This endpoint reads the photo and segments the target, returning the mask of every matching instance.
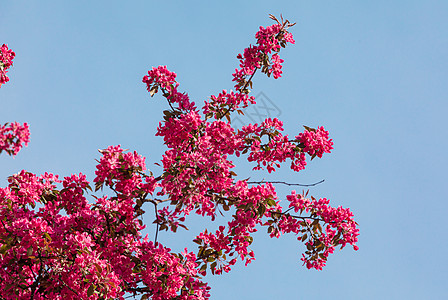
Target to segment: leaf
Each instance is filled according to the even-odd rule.
[[[33,251],[33,247],[31,246],[29,246],[27,250],[27,255],[28,257],[32,255]]]
[[[271,199],[268,200],[267,204],[271,207],[276,205],[276,204],[275,200],[271,198]]]
[[[321,242],[320,241],[316,248],[318,251],[323,250],[325,247],[325,245]]]
[[[102,182],[96,182],[95,185],[95,192],[96,192],[101,189],[102,189],[104,183]]]
[[[306,235],[308,234],[304,234],[301,239],[302,242],[306,240],[308,236]]]
[[[0,254],[5,254],[11,247],[11,245],[7,244],[3,244],[0,248]]]
[[[102,274],[103,270],[101,266],[97,263],[94,263],[94,265],[96,269],[99,274]]]
[[[310,131],[315,131],[315,129],[304,125],[305,126],[303,126],[306,130],[312,132]]]
[[[158,86],[153,86],[150,90],[149,92],[151,97],[153,97],[156,92],[157,94],[158,88]]]
[[[88,290],[87,289],[87,294],[89,297],[93,295],[95,288],[94,284],[91,284]]]
[[[258,213],[260,217],[262,217],[266,211],[266,207],[264,205],[260,205],[258,208]]]
[[[185,229],[185,230],[189,230],[187,226],[186,228],[186,226],[182,224],[178,224],[178,226],[179,226]]]
[[[322,233],[323,229],[322,231],[322,227],[320,223],[318,223],[317,226],[318,230]]]

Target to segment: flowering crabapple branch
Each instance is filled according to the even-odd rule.
[[[249,95],[255,71],[259,69],[268,76],[280,78],[283,60],[279,56],[280,49],[295,42],[288,30],[294,24],[271,17],[276,23],[265,28],[261,26],[255,36],[257,42],[238,55],[239,66],[233,75],[236,91],[223,91],[210,97],[199,109],[186,93],[180,92],[175,73],[162,66],[152,68],[142,80],[151,96],[161,91],[170,108],[163,112],[163,121],[159,123],[156,135],[162,137],[166,148],[161,160],[162,173],[156,177],[146,166],[146,159],[136,152],[125,150],[119,145],[100,150],[93,183],[89,183],[84,174],[74,174],[60,179],[57,175],[46,173],[39,176],[24,170],[8,178],[8,186],[0,189],[0,276],[0,299],[124,299],[130,296],[158,300],[204,300],[210,298],[210,288],[201,278],[208,272],[218,275],[229,271],[239,261],[249,264],[256,258],[250,247],[259,227],[266,227],[271,238],[291,233],[306,247],[301,260],[308,268],[322,269],[334,248],[352,245],[355,250],[359,230],[350,209],[331,207],[327,198],[317,199],[305,192],[298,194],[294,190],[284,199],[279,199],[274,184],[281,182],[239,180],[231,158],[243,156],[254,165],[253,170],[273,172],[287,161],[294,172],[303,171],[309,158],[321,157],[333,149],[333,143],[324,127],[307,128],[293,138],[283,133],[283,124],[280,120],[268,118],[259,124],[250,124],[240,129],[233,128],[229,116],[243,106],[255,103],[255,98]],[[192,212],[218,223],[215,232],[205,229],[197,234],[193,241],[198,247],[194,252],[185,248],[181,253],[176,253],[158,241],[159,231],[169,230],[176,232],[179,227],[186,228],[185,221]],[[156,231],[153,239],[142,233],[146,203],[153,205]],[[216,218],[218,212],[228,218],[224,221]]]
[[[251,46],[245,49],[244,54],[238,54],[237,58],[240,60],[240,70],[236,69],[233,75],[236,82],[235,87],[240,96],[249,94],[248,86],[252,89],[253,84],[252,80],[257,70],[261,68],[263,73],[265,73],[268,77],[272,74],[275,79],[281,77],[282,71],[281,71],[283,60],[279,58],[278,54],[281,45],[285,49],[287,42],[294,43],[292,35],[286,30],[297,23],[291,23],[281,17],[281,22],[274,16],[270,14],[269,17],[277,23],[275,27],[273,26],[266,28],[266,30],[260,30],[256,35],[258,46]],[[216,119],[221,119],[225,116],[230,123],[229,112],[239,107],[237,103],[231,103],[223,113],[221,109],[216,115]],[[254,104],[254,96],[247,99],[243,99],[243,108],[248,106],[247,100]],[[211,100],[219,102],[219,97]],[[240,114],[245,114],[240,110],[236,110]],[[213,115],[209,114],[206,117],[207,119]],[[268,57],[273,52],[277,52],[270,57]],[[275,31],[275,35],[271,34]]]
[[[164,112],[164,123],[159,125],[157,135],[163,136],[165,143],[169,149],[165,154],[163,162],[166,171],[161,177],[161,186],[174,185],[171,190],[167,188],[161,193],[170,195],[171,202],[176,208],[170,212],[167,208],[164,213],[171,220],[163,219],[167,223],[173,222],[175,229],[179,223],[176,219],[180,214],[187,215],[193,210],[202,215],[209,215],[214,221],[216,208],[220,206],[227,212],[230,206],[237,206],[237,214],[232,217],[239,219],[229,223],[229,233],[225,235],[222,228],[213,235],[208,233],[198,237],[195,241],[200,245],[198,257],[213,256],[206,259],[200,271],[205,272],[209,261],[212,272],[229,271],[228,267],[234,263],[233,259],[221,268],[216,266],[223,261],[215,255],[234,254],[234,248],[244,259],[249,253],[246,248],[251,242],[250,232],[255,232],[254,225],[262,223],[261,218],[279,204],[274,200],[278,197],[273,193],[265,202],[250,206],[238,204],[245,201],[244,197],[230,196],[234,192],[231,186],[239,184],[231,178],[237,175],[229,169],[233,167],[232,162],[217,159],[206,167],[201,164],[201,157],[213,154],[200,149],[211,149],[224,155],[233,154],[239,155],[249,153],[248,160],[257,162],[256,170],[261,170],[265,165],[269,172],[275,171],[274,166],[280,167],[279,163],[288,159],[292,160],[291,167],[295,172],[305,168],[305,154],[311,155],[311,159],[330,152],[333,144],[323,126],[316,129],[305,127],[305,131],[292,140],[282,134],[282,121],[267,119],[260,125],[251,124],[236,132],[230,126],[230,120],[226,123],[220,121],[223,116],[237,109],[240,104],[245,106],[256,101],[249,97],[247,87],[251,82],[253,74],[261,65],[261,61],[265,62],[263,71],[269,75],[269,55],[273,49],[277,51],[288,42],[294,42],[291,35],[286,31],[288,22],[278,23],[267,28],[261,28],[257,35],[257,45],[247,48],[244,55],[238,55],[241,69],[237,69],[234,75],[234,81],[238,81],[237,92],[222,91],[219,95],[210,97],[210,102],[206,102],[203,111],[206,117],[202,121],[197,112],[194,102],[189,102],[188,95],[179,93],[175,74],[164,67],[153,68],[143,79],[152,97],[160,87],[167,89],[163,95],[170,103],[180,103],[179,108]],[[218,188],[211,188],[204,183],[211,181],[218,182],[220,177],[216,177],[218,169],[226,174],[222,180],[232,179]],[[244,214],[244,219],[252,219],[252,226],[245,225],[235,243],[235,231],[231,226],[238,226]],[[286,222],[285,218],[323,220],[312,215],[308,217],[285,215],[280,220],[272,220],[273,228],[277,228],[279,221]],[[322,268],[326,260],[314,255],[308,259],[317,263],[308,267]],[[290,222],[289,226],[294,226],[296,234],[300,225],[304,231],[310,230],[308,224]],[[331,243],[340,243],[336,238],[327,243],[327,248],[316,242],[316,246],[321,250],[331,249]],[[277,58],[276,75],[280,76],[281,61]],[[268,143],[260,143],[263,137],[268,139]],[[213,115],[216,121],[207,122]],[[281,229],[276,233],[289,231]],[[190,178],[186,181],[179,178]],[[187,201],[193,197],[195,201]],[[244,88],[244,93],[239,90]],[[222,244],[217,244],[218,239]]]
[[[27,146],[29,142],[29,127],[27,123],[21,124],[17,122],[7,123],[3,125],[0,124],[0,153],[4,151],[10,155],[16,156],[23,146]],[[10,80],[6,74],[8,70],[13,64],[13,60],[15,56],[15,52],[8,48],[7,44],[3,44],[0,49],[0,88],[4,84]]]

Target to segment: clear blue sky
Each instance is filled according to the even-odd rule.
[[[446,125],[448,86],[448,1],[282,1],[99,1],[0,1],[0,43],[7,43],[17,54],[13,68],[9,73],[11,81],[0,89],[0,123],[11,121],[29,122],[32,142],[14,160],[4,154],[0,156],[0,186],[6,186],[6,177],[23,169],[40,174],[46,171],[65,176],[82,171],[93,181],[97,149],[118,144],[147,156],[147,165],[157,174],[157,163],[164,150],[161,139],[153,136],[166,104],[159,98],[150,99],[141,80],[151,66],[164,65],[176,72],[181,86],[199,104],[211,95],[232,87],[231,74],[237,64],[235,56],[253,41],[259,25],[271,25],[268,14],[283,15],[298,24],[291,30],[297,42],[282,53],[285,60],[283,77],[279,81],[255,75],[254,94],[262,92],[279,108],[288,133],[295,135],[303,125],[313,126],[324,125],[336,143],[333,153],[311,163],[305,171],[293,173],[286,168],[269,177],[263,173],[251,173],[248,164],[237,169],[244,175],[294,182],[309,183],[325,178],[325,183],[311,190],[315,196],[331,198],[334,204],[349,207],[354,211],[361,230],[358,252],[348,248],[331,256],[324,271],[307,270],[298,260],[304,247],[291,236],[273,240],[267,238],[264,229],[257,234],[253,247],[257,260],[246,268],[237,266],[229,275],[207,278],[212,288],[212,299],[427,299],[448,299],[447,278],[447,212],[446,171],[448,166],[446,152],[448,146]],[[204,224],[200,218],[192,218],[190,232],[184,235],[161,234],[162,241],[173,249],[194,248],[193,244],[185,242]],[[288,189],[281,189],[280,196],[285,195]]]

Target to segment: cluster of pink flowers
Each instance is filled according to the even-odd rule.
[[[284,162],[290,159],[293,171],[304,170],[306,163],[306,153],[313,158],[330,152],[333,144],[323,126],[317,129],[307,128],[292,141],[284,134],[281,120],[268,118],[260,124],[250,124],[237,131],[231,125],[229,115],[254,102],[247,88],[252,86],[252,76],[257,69],[277,79],[281,74],[281,62],[277,52],[288,43],[295,43],[287,29],[294,24],[273,19],[278,23],[260,30],[256,35],[258,45],[249,47],[240,56],[240,68],[234,75],[237,92],[223,91],[206,102],[201,112],[185,93],[179,92],[175,74],[163,66],[151,69],[143,80],[151,96],[161,91],[171,109],[164,111],[164,121],[159,123],[156,136],[162,136],[167,149],[162,158],[163,173],[156,177],[146,167],[145,158],[136,152],[129,152],[118,145],[102,150],[96,169],[93,190],[84,174],[67,176],[62,181],[55,175],[46,173],[40,176],[24,171],[10,177],[8,187],[0,189],[0,289],[0,299],[124,299],[126,294],[154,300],[180,299],[185,300],[204,300],[210,298],[209,287],[200,280],[210,270],[213,275],[229,272],[239,259],[249,265],[255,258],[255,253],[250,249],[257,227],[266,226],[270,237],[279,237],[283,234],[292,233],[307,247],[301,260],[310,268],[322,269],[335,247],[350,244],[357,250],[356,242],[359,231],[350,209],[330,207],[328,199],[307,198],[307,194],[299,195],[294,191],[285,198],[289,205],[285,211],[272,183],[237,180],[231,156],[247,155],[247,161],[256,163],[255,171],[265,167],[270,174]],[[230,220],[214,232],[202,231],[193,241],[199,246],[196,253],[186,250],[177,254],[157,241],[158,231],[169,230],[176,232],[179,227],[187,228],[184,223],[191,212],[216,220],[217,214],[232,213]],[[140,232],[145,228],[142,218],[145,204],[154,205],[156,232],[153,242]],[[15,125],[7,145],[18,140],[27,144],[28,136]],[[94,195],[108,188],[108,194]],[[94,200],[89,203],[89,194]]]
[[[29,135],[30,137],[29,127],[27,123],[21,124],[17,122],[7,123],[3,125],[0,125],[0,153],[4,151],[13,156],[17,155],[23,146],[27,146],[29,142]]]
[[[6,44],[3,44],[0,49],[0,88],[2,84],[4,84],[10,80],[6,74],[7,73],[9,68],[12,66],[14,57],[15,57],[15,51],[14,53],[11,49],[10,50]]]
[[[308,128],[302,133],[295,137],[297,141],[303,144],[303,151],[307,153],[313,157],[318,156],[320,159],[323,155],[323,153],[330,153],[333,148],[333,144],[332,139],[329,139],[329,132],[324,129],[324,127],[319,127],[316,129]]]
[[[283,214],[278,225],[278,231],[282,233],[294,231],[292,232],[299,234],[298,239],[302,241],[306,241],[307,251],[302,256],[302,261],[306,264],[307,268],[314,268],[320,270],[325,266],[329,254],[333,253],[335,247],[339,246],[343,248],[348,244],[352,245],[355,251],[359,249],[356,243],[358,240],[359,230],[356,223],[353,218],[353,213],[348,209],[340,207],[336,208],[329,206],[329,199],[323,198],[318,200],[313,197],[309,199],[303,194],[298,194],[294,191],[286,197],[290,203],[289,208],[300,214],[301,223],[293,219],[290,214]],[[290,229],[291,224],[298,225],[302,227],[300,231]],[[303,212],[308,213],[310,217],[301,217]],[[324,229],[320,223],[324,223]]]
[[[90,204],[84,196],[92,189],[83,174],[66,177],[62,182],[62,189],[57,190],[57,184],[61,183],[57,176],[46,174],[39,176],[23,171],[9,178],[9,187],[0,188],[0,239],[1,243],[0,252],[0,295],[5,298],[42,299],[50,297],[54,299],[108,299],[123,298],[126,292],[149,296],[153,299],[209,299],[209,287],[199,280],[196,258],[194,253],[175,254],[160,244],[156,245],[141,236],[140,232],[144,227],[139,219],[140,213],[139,201],[144,201],[142,195],[154,190],[155,180],[141,180],[139,168],[144,168],[143,158],[135,153],[126,153],[117,146],[101,151],[103,155],[97,167],[96,183],[104,184],[116,191],[116,197],[98,197],[95,204]],[[136,191],[129,194],[129,189]]]
[[[297,172],[304,169],[306,165],[305,154],[300,146],[293,143],[293,141],[290,141],[288,135],[282,135],[281,131],[283,131],[283,123],[276,118],[272,119],[268,118],[261,125],[255,124],[250,124],[242,128],[240,132],[241,138],[248,142],[248,148],[250,145],[250,153],[248,159],[250,161],[256,161],[258,165],[253,170],[258,170],[262,169],[262,165],[265,166],[269,173],[275,171],[274,165],[278,168],[281,167],[279,163],[283,162],[287,159],[291,159],[291,169]],[[266,136],[269,140],[262,144],[262,137]]]
[[[247,107],[249,103],[255,104],[255,97],[247,95],[246,93],[236,92],[223,90],[218,96],[213,95],[210,97],[210,101],[205,101],[205,104],[203,108],[203,112],[206,116],[210,116],[214,115],[215,119],[220,119],[229,108],[233,111],[239,108],[243,108]],[[241,107],[241,103],[243,104]]]
[[[27,146],[29,142],[29,127],[27,123],[21,124],[17,122],[7,123],[3,125],[0,125],[0,154],[3,150],[10,155],[16,156],[23,146]],[[12,66],[15,53],[5,44],[3,44],[0,49],[0,86],[5,83],[9,81],[9,79],[6,75],[8,69]]]
[[[323,153],[331,153],[333,142],[329,137],[329,133],[319,126],[317,130],[309,127],[302,133],[295,137],[295,140],[289,140],[288,135],[282,135],[283,127],[283,123],[276,118],[272,119],[268,118],[261,124],[250,124],[241,129],[239,138],[246,141],[250,146],[250,153],[248,159],[250,161],[255,161],[259,164],[253,170],[258,170],[262,169],[262,165],[265,166],[269,173],[276,170],[273,166],[280,167],[280,162],[284,162],[287,158],[291,160],[291,169],[295,171],[299,171],[304,169],[306,165],[306,160],[305,153],[309,154],[312,160],[315,156],[322,157]],[[262,143],[262,136],[266,136],[268,139],[267,143]]]
[[[153,300],[177,299],[185,300],[196,299],[200,300],[209,298],[209,287],[197,280],[198,272],[197,268],[196,257],[194,253],[188,253],[186,249],[182,255],[172,255],[171,249],[163,247],[160,243],[157,248],[152,242],[146,242],[141,246],[142,254],[138,257],[147,266],[141,273],[142,282],[146,285],[151,287],[151,293],[145,294],[149,297],[151,295]],[[194,292],[194,294],[189,292],[190,291]]]
[[[173,72],[169,71],[166,66],[161,66],[157,67],[153,67],[153,70],[148,71],[148,75],[144,76],[142,82],[146,84],[148,90],[152,96],[157,93],[160,89],[162,92],[164,97],[171,103],[178,103],[180,110],[190,111],[196,109],[194,102],[190,102],[187,94],[182,93],[178,92],[178,84],[175,79],[177,75]]]
[[[281,77],[282,72],[281,70],[284,60],[280,58],[278,53],[282,47],[285,47],[287,43],[295,44],[295,42],[291,33],[286,30],[293,25],[287,20],[283,22],[279,22],[275,17],[271,16],[271,18],[277,21],[277,24],[266,27],[268,28],[261,27],[255,36],[257,40],[257,44],[249,47],[244,50],[243,54],[238,54],[237,57],[240,61],[239,69],[235,69],[235,73],[233,75],[233,81],[236,81],[235,89],[245,92],[252,79],[247,80],[248,77],[253,75],[257,69],[261,69],[261,71],[269,76],[272,74],[275,79]]]

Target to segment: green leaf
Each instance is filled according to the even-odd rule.
[[[274,199],[269,199],[267,202],[267,204],[271,207],[276,205],[276,203]]]
[[[258,208],[258,212],[260,217],[262,217],[266,211],[266,207],[264,205],[260,205]]]
[[[45,232],[44,234],[44,238],[48,241],[51,242],[51,236],[47,233],[49,232]]]
[[[0,248],[0,253],[3,254],[4,254],[12,247],[8,244],[3,244]]]

